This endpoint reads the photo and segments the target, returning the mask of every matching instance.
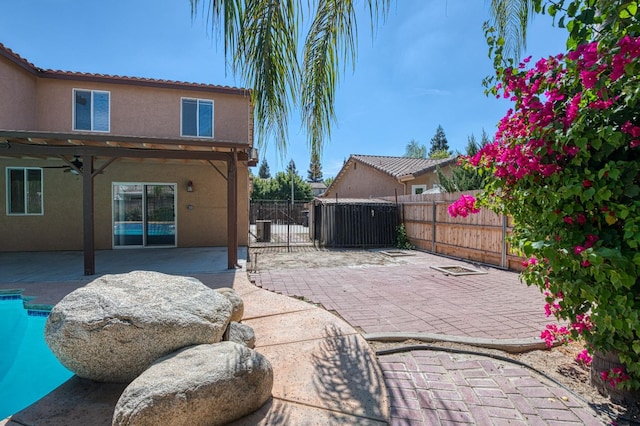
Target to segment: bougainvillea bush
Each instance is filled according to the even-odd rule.
[[[640,31],[636,2],[579,0],[550,2],[534,0],[535,7],[555,16],[558,23],[568,29],[568,52],[536,61],[528,58],[518,65],[502,57],[502,41],[486,31],[497,75],[489,81],[489,93],[513,101],[513,106],[500,122],[494,141],[466,161],[491,179],[478,198],[478,204],[512,216],[514,220],[513,240],[528,259],[523,277],[526,284],[539,286],[547,298],[547,312],[569,322],[562,334],[547,330],[550,335],[582,336],[589,351],[616,352],[627,370],[610,373],[619,387],[637,390],[640,386],[640,104]],[[474,209],[466,199],[457,203],[466,212]]]

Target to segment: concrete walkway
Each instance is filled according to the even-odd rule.
[[[525,287],[515,273],[484,267],[485,275],[448,276],[434,270],[431,266],[444,265],[477,266],[417,252],[405,265],[264,271],[252,276],[258,286],[275,292],[298,297],[320,304],[347,320],[353,326],[366,333],[405,332],[438,334],[464,338],[519,339],[537,339],[544,326],[553,321],[543,315],[544,300],[538,289]],[[439,425],[462,424],[497,425],[591,425],[609,424],[609,420],[570,392],[526,368],[478,355],[457,354],[431,350],[397,353],[378,357],[390,398],[392,425]]]

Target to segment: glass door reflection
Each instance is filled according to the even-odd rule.
[[[175,230],[175,184],[163,184],[113,183],[113,235],[114,247],[176,246]]]

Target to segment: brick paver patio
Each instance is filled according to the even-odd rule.
[[[537,338],[546,325],[554,320],[545,316],[543,311],[544,299],[539,290],[521,283],[517,273],[484,267],[486,275],[447,276],[431,268],[436,265],[472,265],[419,252],[413,260],[403,265],[271,270],[261,271],[254,276],[256,285],[275,292],[307,299],[337,313],[353,326],[366,333],[385,332],[416,332],[499,339]],[[483,356],[455,354],[438,351],[412,351],[378,357],[390,396],[392,425],[599,425],[608,423],[607,418],[594,410],[578,397],[526,368]]]

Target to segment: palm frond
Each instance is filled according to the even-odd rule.
[[[353,0],[319,0],[314,18],[305,41],[302,80],[302,117],[307,130],[308,142],[312,152],[321,152],[325,139],[331,136],[331,125],[335,120],[335,95],[340,73],[344,71],[349,64],[354,65],[357,51],[357,23]],[[386,16],[390,0],[366,0],[369,10],[373,26],[377,25],[379,15]]]
[[[534,15],[534,9],[533,0],[491,0],[490,10],[492,17],[492,21],[497,31],[499,36],[503,38],[505,43],[504,47],[507,54],[517,60],[526,48],[527,27]]]
[[[224,47],[225,57],[233,67],[234,73],[237,69],[237,52],[243,43],[241,38],[242,34],[241,30],[243,26],[242,19],[244,15],[244,2],[241,0],[207,0],[190,0],[191,14],[194,18],[198,13],[198,9],[201,9],[206,21],[210,26],[213,33],[217,35],[222,29],[224,40]]]
[[[297,56],[297,45],[300,5],[298,0],[247,0],[242,29],[242,44],[238,52],[237,62],[243,77],[251,85],[255,119],[258,124],[258,143],[264,143],[270,134],[275,133],[276,143],[281,152],[286,150],[287,140],[288,118],[291,107],[296,104],[300,78],[300,69]]]

